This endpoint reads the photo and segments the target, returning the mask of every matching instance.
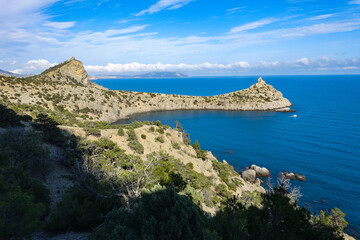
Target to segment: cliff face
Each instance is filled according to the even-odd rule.
[[[267,84],[260,77],[257,83],[246,89],[230,93],[220,95],[203,97],[204,96],[193,96],[123,91],[113,91],[102,87],[88,80],[88,76],[81,62],[73,58],[45,71],[40,75],[21,79],[13,80],[6,78],[0,78],[2,83],[0,87],[0,92],[4,99],[14,104],[18,104],[41,105],[48,109],[57,111],[58,108],[73,113],[77,119],[80,114],[82,119],[95,120],[101,120],[111,122],[121,119],[127,118],[133,114],[153,111],[176,110],[197,110],[204,109],[223,110],[246,111],[290,111],[291,104],[289,100],[283,97],[282,93],[278,91],[272,86]],[[65,117],[70,114],[62,116]]]
[[[88,85],[89,83],[89,78],[87,73],[83,66],[82,62],[78,61],[73,56],[72,58],[43,72],[42,74],[53,79],[66,81],[70,78],[81,84]]]

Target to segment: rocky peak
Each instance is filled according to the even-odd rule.
[[[90,84],[89,83],[88,75],[81,61],[76,60],[74,56],[72,58],[66,61],[48,69],[43,72],[42,74],[58,80],[67,79],[69,78],[74,80],[79,83],[86,85]]]
[[[263,77],[259,77],[257,83],[261,84],[261,83],[265,84],[265,81],[261,78]]]

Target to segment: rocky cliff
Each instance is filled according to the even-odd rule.
[[[63,112],[68,111],[64,115],[59,117],[66,118],[71,113],[73,118],[79,118],[91,120],[101,120],[111,122],[121,119],[127,118],[133,114],[153,111],[176,110],[198,110],[202,109],[244,111],[290,111],[291,102],[272,86],[267,84],[260,77],[257,83],[247,89],[225,94],[213,96],[193,96],[139,92],[123,91],[115,91],[104,88],[88,80],[88,76],[81,62],[72,57],[71,59],[49,69],[39,75],[27,78],[1,78],[0,94],[3,96],[3,100],[15,104],[21,104],[42,106],[46,109],[56,111],[58,115]]]

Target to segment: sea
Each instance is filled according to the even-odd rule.
[[[314,76],[263,76],[264,81],[273,86],[292,102],[295,113],[198,110],[153,112],[134,115],[128,120],[119,123],[125,123],[137,120],[159,120],[164,124],[175,127],[175,121],[179,121],[190,135],[192,141],[198,140],[202,149],[211,151],[220,161],[225,160],[238,171],[242,171],[248,166],[252,164],[268,168],[272,174],[272,182],[276,183],[278,174],[283,171],[290,171],[305,175],[306,182],[291,180],[292,185],[299,187],[303,196],[299,199],[299,204],[306,207],[310,212],[318,212],[322,209],[328,211],[332,208],[339,207],[346,215],[346,219],[349,223],[348,233],[359,236],[360,228],[360,75],[318,75]],[[122,90],[204,96],[217,95],[247,88],[257,81],[258,76],[242,76],[240,77],[198,77],[171,79],[108,79],[94,80],[99,84],[112,90]]]

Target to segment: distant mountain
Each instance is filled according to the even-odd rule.
[[[133,76],[133,78],[186,78],[190,76],[181,73],[175,72],[150,72],[152,73],[148,73],[140,75]]]
[[[0,76],[11,77],[25,77],[34,76],[31,74],[18,74],[6,71],[0,69]]]
[[[13,77],[17,77],[20,75],[18,74],[17,74],[6,71],[0,69],[0,76]]]
[[[89,79],[91,80],[100,79],[104,79],[123,78],[129,79],[134,78],[187,78],[191,76],[176,72],[152,72],[150,73],[143,74],[137,75],[127,76],[121,75],[115,76],[117,75],[108,75],[94,76],[90,76]]]

